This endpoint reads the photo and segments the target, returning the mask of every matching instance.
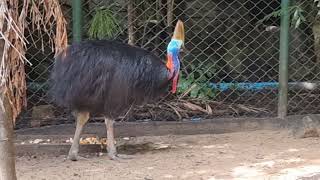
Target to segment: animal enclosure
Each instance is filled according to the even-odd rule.
[[[178,93],[165,98],[157,104],[151,104],[140,107],[134,107],[125,117],[118,117],[122,120],[133,121],[139,120],[174,121],[185,119],[209,118],[218,117],[276,117],[278,108],[280,33],[280,1],[260,0],[240,0],[236,1],[228,0],[166,0],[145,0],[141,1],[129,0],[102,0],[82,1],[82,16],[72,16],[72,0],[61,0],[61,6],[68,24],[69,43],[73,36],[83,40],[88,39],[105,38],[124,42],[147,49],[165,60],[166,48],[172,34],[175,22],[179,19],[183,21],[185,25],[186,36],[185,51],[181,54],[182,64],[178,89]],[[320,30],[317,11],[312,1],[297,1],[290,6],[291,17],[289,33],[290,41],[289,46],[288,79],[288,115],[295,115],[319,113],[319,73],[320,48],[319,44]],[[26,64],[27,80],[27,101],[28,105],[17,121],[16,128],[35,127],[56,124],[73,123],[74,119],[68,110],[57,107],[53,104],[47,94],[50,72],[54,62],[54,55],[44,32],[30,28],[27,38],[30,42],[27,47],[26,57],[33,65]],[[80,26],[72,31],[72,25],[75,21],[80,22]],[[102,120],[97,117],[90,122],[96,122]]]

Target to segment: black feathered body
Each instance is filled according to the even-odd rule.
[[[68,47],[64,55],[59,55],[56,59],[51,78],[52,79],[51,94],[57,105],[80,111],[86,111],[93,113],[101,114],[107,117],[115,118],[126,112],[132,105],[137,105],[152,101],[165,94],[169,83],[168,76],[168,71],[164,63],[157,57],[151,53],[143,49],[114,41],[104,40],[87,41],[72,45]]]

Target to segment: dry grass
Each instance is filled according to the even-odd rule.
[[[247,114],[259,114],[268,113],[267,109],[253,107],[248,105],[238,104],[233,103],[231,104],[210,100],[204,100],[187,98],[179,99],[172,98],[164,101],[161,101],[155,104],[149,104],[132,108],[129,113],[120,118],[124,121],[131,119],[142,119],[165,120],[180,120],[193,118],[197,117],[206,118],[210,118],[222,116],[237,116]]]
[[[56,52],[56,54],[62,51],[67,45],[67,39],[66,22],[62,13],[58,0],[33,0],[35,1],[27,0],[20,1],[14,0],[8,0],[4,1],[0,1],[0,47],[3,51],[0,63],[0,85],[1,89],[5,89],[4,91],[9,99],[13,112],[13,119],[15,119],[20,112],[22,107],[26,106],[26,88],[25,71],[24,67],[26,62],[29,62],[25,57],[26,45],[27,41],[25,37],[25,30],[28,28],[26,19],[27,17],[31,18],[32,28],[36,29],[47,34],[50,38],[50,43],[52,46],[52,50]],[[42,44],[42,50],[43,48],[43,42]]]

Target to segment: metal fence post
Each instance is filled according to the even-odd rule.
[[[80,42],[82,39],[82,0],[72,0],[72,18],[73,23],[72,26],[73,26],[72,30],[73,38],[73,42]]]
[[[289,28],[290,20],[288,8],[289,8],[289,0],[281,0],[281,19],[280,40],[280,51],[279,78],[279,89],[278,110],[278,117],[282,119],[286,117],[288,108],[288,65],[289,43]]]

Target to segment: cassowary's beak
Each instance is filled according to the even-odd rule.
[[[175,28],[172,38],[172,39],[181,40],[183,43],[181,47],[181,50],[185,49],[184,45],[185,37],[184,25],[182,21],[180,20],[179,19],[175,27]]]

